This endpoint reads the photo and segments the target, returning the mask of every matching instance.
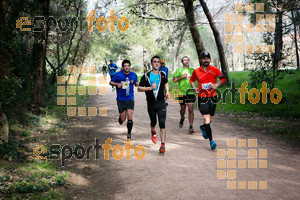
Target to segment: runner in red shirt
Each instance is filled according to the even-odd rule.
[[[211,149],[215,149],[217,145],[212,139],[212,133],[211,129],[210,124],[213,120],[215,112],[217,101],[217,97],[216,88],[223,83],[227,82],[223,75],[219,69],[211,65],[210,64],[211,60],[210,53],[204,52],[201,56],[201,60],[202,64],[199,68],[195,69],[190,79],[190,83],[196,94],[198,94],[198,107],[202,115],[204,120],[204,124],[200,126],[203,136],[206,140],[209,138]],[[198,82],[198,89],[196,89],[195,84],[196,79]],[[217,82],[217,78],[221,79]]]

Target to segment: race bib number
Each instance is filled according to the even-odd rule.
[[[122,81],[122,89],[128,89],[129,87],[129,82]]]
[[[202,84],[202,89],[207,90],[210,88],[211,83],[205,83],[207,84]]]

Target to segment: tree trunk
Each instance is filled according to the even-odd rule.
[[[143,69],[144,73],[145,73],[149,71],[148,67],[149,68],[148,66],[149,64],[146,58],[146,54],[147,54],[146,50],[143,46],[143,65],[144,71]]]
[[[193,0],[182,0],[182,1],[184,5],[185,13],[189,26],[190,31],[193,38],[194,43],[195,43],[197,55],[198,55],[199,64],[201,65],[201,55],[205,50],[202,39],[198,30],[194,13]]]
[[[2,110],[2,102],[0,102],[0,143],[1,145],[2,141],[8,142],[9,129],[8,122],[7,118],[5,114]]]
[[[34,108],[37,113],[39,113],[39,108],[44,106],[45,89],[44,84],[46,80],[45,81],[46,69],[46,46],[47,32],[47,27],[41,32],[34,33],[34,40],[32,56],[33,78],[34,82],[33,87],[33,96],[32,96],[34,104]],[[49,15],[49,12],[50,0],[38,0],[40,9],[41,7],[42,13],[45,17],[46,20]]]
[[[233,50],[232,52],[231,50],[232,60],[232,71],[235,71],[235,65],[234,58],[235,60],[234,54]]]
[[[203,9],[204,12],[209,22],[211,29],[212,29],[215,40],[219,55],[219,59],[221,64],[222,73],[223,73],[227,81],[229,82],[228,69],[228,68],[225,56],[224,50],[219,32],[216,26],[212,16],[204,0],[199,0]]]
[[[34,76],[33,80],[36,82],[34,82],[33,91],[33,95],[34,107],[37,112],[41,106],[42,108],[44,104],[44,94],[45,90],[44,85],[45,79],[44,81],[45,59],[45,40],[40,41],[41,39],[39,37],[38,35],[34,43],[33,48],[32,66],[34,67],[34,72],[33,76]]]
[[[10,46],[5,44],[5,47],[1,46],[0,51],[0,60],[1,64],[0,71],[0,79],[6,76],[8,77],[10,73],[10,69],[11,55],[9,52],[10,50]],[[7,24],[4,19],[5,19],[9,8],[9,2],[7,1],[1,1],[0,8],[0,18],[4,20],[0,24],[0,36],[1,40],[6,41],[4,40],[8,40],[12,39],[10,37],[11,34],[8,34],[7,29]]]
[[[282,28],[283,20],[283,5],[282,0],[278,0],[277,3],[277,11],[275,27],[275,52],[273,62],[273,70],[279,70],[281,66],[282,59],[283,41],[283,26]]]
[[[1,45],[0,52],[0,64],[1,62],[0,71],[0,82],[3,82],[1,81],[10,77],[10,67],[12,55],[11,53],[12,51],[10,42],[14,40],[14,39],[11,33],[11,24],[5,19],[7,19],[8,11],[11,10],[10,3],[9,1],[1,1],[0,4],[0,17],[2,20],[0,24],[0,34],[1,42],[6,41],[2,47]],[[0,100],[0,143],[1,145],[2,141],[8,142],[9,128],[8,121],[5,113],[3,112],[2,107],[2,103]]]
[[[298,69],[300,68],[299,64],[300,66],[299,61],[299,57],[298,46],[297,41],[298,43],[297,38],[297,28],[296,23],[297,19],[296,21],[294,14],[294,11],[291,11],[293,21],[294,29],[294,35],[295,47],[297,62],[297,69]]]
[[[105,64],[108,68],[108,63],[106,59],[107,58],[104,58]]]

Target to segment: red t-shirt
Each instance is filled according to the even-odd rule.
[[[219,69],[218,68],[211,65],[210,64],[207,68],[207,70],[205,71],[202,66],[201,66],[193,71],[193,73],[190,79],[190,83],[194,83],[197,78],[198,84],[198,88],[199,90],[198,97],[212,97],[217,95],[216,90],[217,89],[208,89],[210,84],[216,84],[217,82],[217,78],[218,78],[223,82],[221,83],[225,83],[226,80]]]

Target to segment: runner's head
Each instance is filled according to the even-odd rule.
[[[185,66],[189,66],[189,61],[190,61],[188,56],[183,56],[181,60],[181,61],[184,67]]]
[[[163,59],[160,61],[161,67],[165,67],[165,61]]]
[[[122,65],[122,71],[126,73],[129,73],[130,71],[131,64],[129,60],[123,60]]]
[[[151,58],[151,62],[152,70],[159,70],[160,64],[160,57],[159,56],[155,56]]]
[[[201,61],[204,67],[208,67],[211,61],[211,58],[209,53],[207,52],[203,52],[201,55]]]
[[[114,63],[113,62],[113,60],[110,60],[110,64]]]

